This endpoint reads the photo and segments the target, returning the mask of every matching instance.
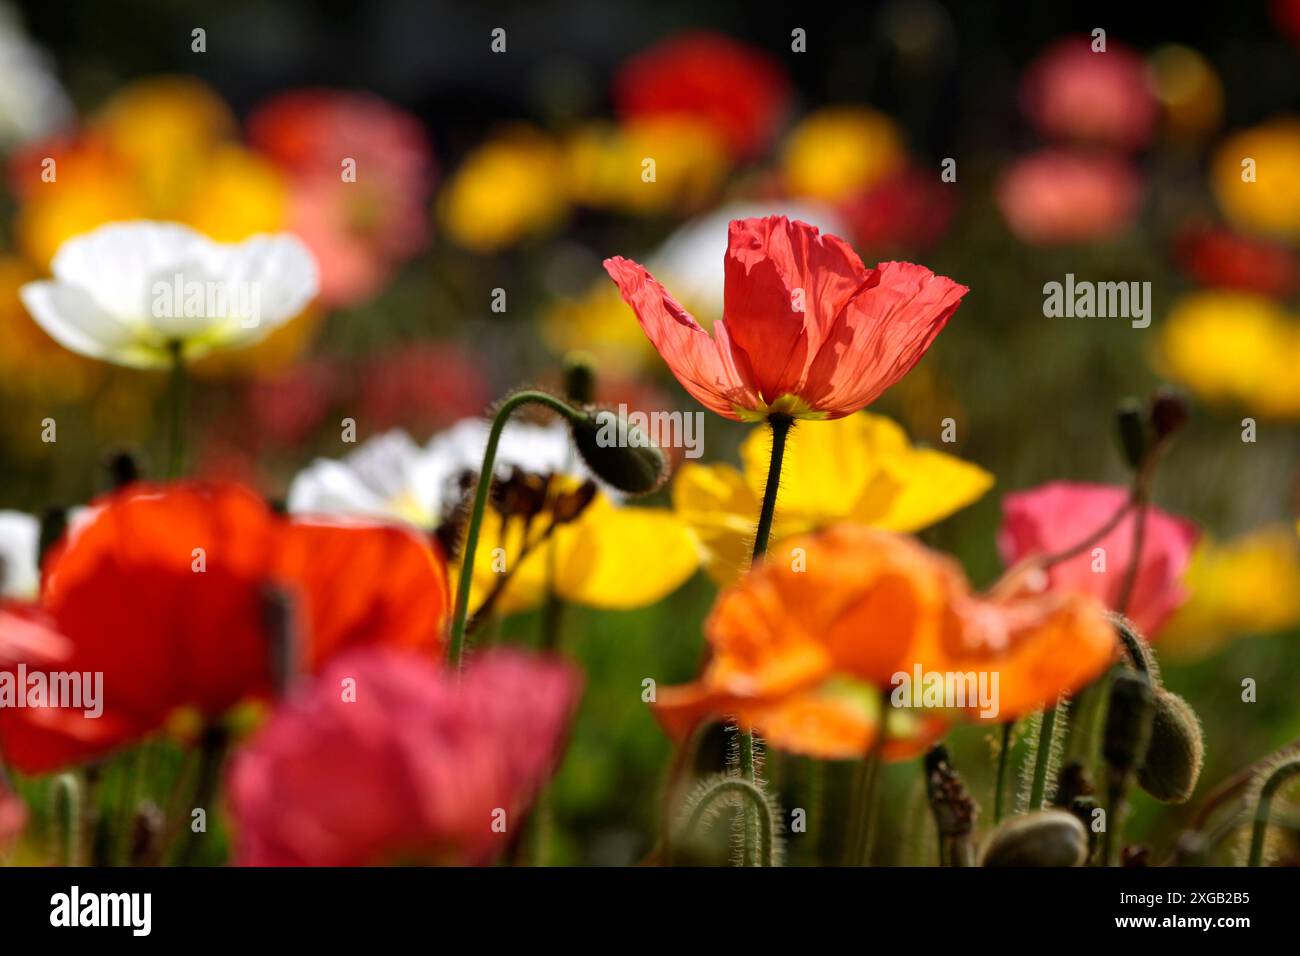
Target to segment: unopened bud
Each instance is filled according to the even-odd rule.
[[[1153,704],[1153,692],[1150,680],[1145,674],[1119,673],[1113,680],[1109,697],[1103,741],[1103,755],[1108,765],[1117,771],[1126,772],[1136,769],[1145,754],[1151,732]]]
[[[661,486],[667,474],[666,460],[661,450],[652,443],[646,434],[623,417],[610,410],[600,410],[588,414],[582,422],[573,423],[571,427],[575,444],[587,465],[595,475],[613,487],[630,495],[650,494]]]
[[[1142,408],[1134,399],[1127,399],[1117,408],[1116,417],[1120,443],[1126,460],[1131,468],[1139,468],[1147,453],[1149,444],[1144,413]]]
[[[1161,802],[1182,803],[1189,799],[1198,781],[1204,753],[1202,733],[1197,716],[1182,698],[1161,688],[1156,691],[1151,733],[1144,762],[1137,779],[1140,787]]]
[[[594,401],[596,372],[595,358],[588,352],[575,351],[566,355],[564,362],[564,388],[566,399],[579,405],[589,405]]]
[[[991,867],[1068,867],[1081,865],[1088,856],[1088,833],[1082,823],[1069,812],[1057,809],[1047,809],[1012,817],[1003,821],[989,836],[980,865]]]
[[[1170,388],[1160,388],[1151,402],[1151,422],[1157,440],[1163,440],[1181,429],[1189,419],[1190,413],[1188,401],[1182,393]]]

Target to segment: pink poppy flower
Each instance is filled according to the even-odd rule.
[[[0,853],[6,852],[22,833],[27,821],[27,810],[23,801],[9,788],[2,771],[0,771]]]
[[[1136,212],[1141,195],[1140,182],[1135,170],[1125,161],[1116,157],[1050,149],[1019,158],[1005,170],[997,189],[997,202],[1009,227],[1021,240],[1033,244],[1047,244],[1096,241],[1116,235],[1128,226]]]
[[[1003,519],[998,538],[999,548],[1008,566],[1031,555],[1060,553],[1088,539],[1114,516],[1128,496],[1127,488],[1059,481],[1005,496],[1003,503]],[[1152,507],[1147,511],[1142,550],[1127,614],[1148,639],[1153,639],[1172,612],[1182,605],[1188,596],[1182,580],[1199,533],[1194,523]],[[1116,611],[1133,550],[1134,514],[1129,514],[1108,534],[1082,553],[1052,566],[1047,572],[1048,589],[1091,595]]]
[[[1053,44],[1039,56],[1023,75],[1020,94],[1022,109],[1041,135],[1078,143],[1136,149],[1148,143],[1156,123],[1158,107],[1143,59],[1134,51],[1110,40],[1104,52],[1093,52],[1091,38],[1071,37]]]
[[[579,696],[580,676],[566,664],[504,650],[477,655],[458,676],[410,653],[377,648],[342,657],[287,701],[235,760],[228,781],[229,806],[237,826],[235,861],[243,865],[364,865],[399,862],[483,864],[497,856],[515,837],[529,805],[554,768]]]
[[[753,421],[778,413],[800,418],[831,419],[846,416],[872,403],[917,364],[969,289],[914,263],[887,262],[869,270],[845,241],[800,222],[772,216],[731,222],[724,266],[724,316],[709,333],[638,263],[616,256],[603,263],[649,338],[686,390],[709,409],[732,420]]]
[[[249,140],[288,173],[291,192],[291,227],[309,247],[320,265],[322,302],[334,306],[356,305],[369,300],[381,289],[398,266],[420,252],[428,242],[430,230],[427,208],[434,181],[434,160],[427,134],[416,118],[373,94],[307,89],[281,94],[261,105],[248,120]],[[347,161],[352,161],[354,179],[345,179]]]

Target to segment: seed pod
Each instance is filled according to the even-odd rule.
[[[1138,774],[1138,783],[1150,795],[1163,802],[1182,803],[1189,799],[1198,780],[1203,758],[1203,741],[1200,725],[1195,713],[1182,698],[1162,688],[1156,691],[1151,733],[1143,765]]]
[[[1116,419],[1121,447],[1128,465],[1136,469],[1141,465],[1147,453],[1150,444],[1143,409],[1134,399],[1127,399],[1116,410]]]
[[[1047,809],[1013,817],[1003,821],[990,835],[983,852],[981,865],[992,867],[1066,867],[1082,865],[1088,854],[1088,834],[1082,823],[1070,812],[1057,809]]]
[[[613,411],[601,410],[588,413],[583,421],[571,424],[574,441],[585,462],[595,475],[613,487],[631,495],[649,494],[659,488],[665,479],[667,470],[665,456],[641,430]]]

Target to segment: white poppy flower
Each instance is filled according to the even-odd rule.
[[[197,358],[214,349],[252,345],[301,312],[318,291],[318,269],[308,249],[297,237],[287,234],[259,235],[235,244],[219,243],[182,224],[146,221],[112,223],[66,241],[52,259],[53,280],[28,283],[21,290],[22,300],[35,321],[57,342],[82,355],[132,367],[169,367],[178,353],[185,361]]]
[[[40,524],[37,518],[18,511],[0,511],[0,598],[30,599],[36,597],[39,587],[38,554],[39,550]]]
[[[297,475],[290,486],[286,507],[291,513],[338,516],[345,515],[401,521],[428,530],[438,527],[459,500],[461,476],[478,474],[488,437],[490,424],[482,419],[466,419],[432,438],[422,449],[404,432],[396,429],[369,440],[341,460],[319,459]],[[569,473],[589,477],[573,464],[568,429],[562,421],[545,426],[508,422],[502,433],[495,462],[495,473],[502,478],[514,468],[536,474]]]

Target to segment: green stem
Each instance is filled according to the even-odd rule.
[[[1035,763],[1028,808],[1030,812],[1041,809],[1051,757],[1053,737],[1059,704],[1044,710],[1040,730],[1039,738],[1035,756]]]
[[[773,414],[767,419],[772,432],[772,450],[751,560],[751,566],[765,557],[772,528],[787,437],[794,420],[786,415]],[[742,777],[752,783],[757,784],[757,775],[754,757],[754,743],[752,731],[741,729],[739,741],[739,763]],[[754,833],[751,812],[747,809],[744,831],[745,835],[744,860],[746,865],[751,865],[752,855],[750,836]]]
[[[1270,822],[1271,808],[1271,800],[1279,788],[1292,777],[1300,773],[1300,756],[1296,756],[1278,765],[1263,784],[1255,811],[1248,861],[1248,866],[1257,867],[1261,865],[1267,828]]]
[[[714,801],[727,794],[737,794],[745,799],[747,812],[757,817],[758,821],[760,866],[774,866],[774,845],[772,811],[760,787],[749,781],[733,777],[714,784],[698,801],[686,824],[685,833],[689,834],[699,826]]]
[[[184,460],[184,425],[188,400],[189,382],[180,342],[174,342],[171,347],[173,359],[171,369],[169,390],[170,414],[170,429],[168,463],[168,477],[174,480],[182,475]]]
[[[997,767],[994,801],[994,824],[1000,822],[1003,814],[1006,773],[1009,763],[1009,754],[1011,747],[1011,737],[1014,726],[1014,721],[1009,721],[1002,726],[1002,735]]]
[[[525,390],[513,394],[500,405],[493,418],[477,484],[464,546],[457,588],[457,596],[448,649],[448,660],[452,667],[458,669],[461,665],[475,558],[488,496],[493,476],[497,450],[504,427],[511,414],[525,404],[540,404],[557,412],[573,423],[584,421],[583,414],[560,399],[541,391]]]

